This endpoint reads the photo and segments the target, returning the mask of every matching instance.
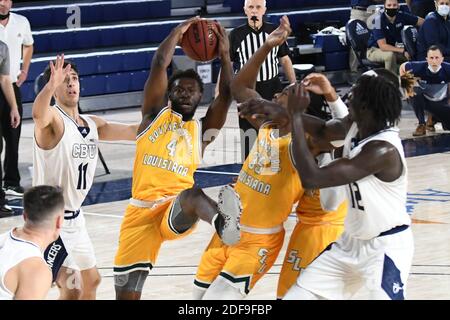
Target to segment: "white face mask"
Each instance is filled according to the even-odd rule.
[[[450,11],[450,7],[447,5],[438,5],[438,7],[437,11],[439,15],[444,16],[448,16],[448,15]]]
[[[433,68],[429,65],[428,67],[429,71],[433,73],[434,74],[438,73],[440,71],[441,67],[442,66],[438,66],[438,69],[437,67],[436,71],[432,69]]]

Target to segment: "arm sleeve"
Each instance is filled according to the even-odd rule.
[[[411,71],[414,76],[421,77],[421,78],[426,76],[425,72],[428,65],[428,63],[426,62],[408,62],[405,66],[405,70],[407,71]]]
[[[338,98],[336,101],[332,102],[327,101],[328,104],[330,108],[331,112],[333,118],[343,118],[348,115],[348,109],[347,107],[340,97],[338,97]]]
[[[31,29],[29,21],[25,18],[23,19],[24,27],[24,36],[23,45],[24,45],[28,46],[33,45],[34,41],[31,31]]]
[[[411,25],[416,26],[418,22],[419,18],[416,16],[409,13],[404,12],[405,19],[406,25]]]
[[[235,35],[235,30],[232,30],[229,35],[230,51],[230,58],[232,62],[234,62],[238,61],[238,56],[237,49],[238,44],[236,43],[237,41]]]
[[[279,46],[279,51],[278,49],[277,57],[280,58],[284,56],[289,55],[290,51],[288,46],[286,42],[284,43],[283,44]]]

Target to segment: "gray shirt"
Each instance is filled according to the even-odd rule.
[[[10,71],[10,65],[9,52],[8,47],[4,42],[0,41],[0,75],[9,75]]]

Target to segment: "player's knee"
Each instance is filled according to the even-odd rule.
[[[195,202],[194,198],[188,195],[183,199],[183,195],[179,195],[175,200],[172,205],[171,212],[169,218],[171,224],[179,234],[183,233],[190,229],[199,219],[195,211],[195,207],[191,204]],[[189,191],[193,189],[189,189],[182,192],[194,193],[198,191]]]
[[[201,188],[195,187],[193,187],[182,191],[178,197],[178,199],[185,210],[188,210],[192,205],[196,203],[196,202],[199,198],[203,198],[204,194]]]
[[[85,288],[83,289],[87,290],[90,290],[95,289],[100,285],[101,281],[101,277],[99,273],[97,272],[87,279],[87,281],[84,281]]]
[[[141,294],[144,284],[149,272],[141,270],[137,270],[129,273],[124,274],[114,275],[114,283],[117,297],[121,298],[120,297],[128,292]]]
[[[59,299],[62,300],[81,300],[83,293],[83,288],[79,287],[80,288],[70,288],[72,289],[66,288],[60,288],[60,295]]]

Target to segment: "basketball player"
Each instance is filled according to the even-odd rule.
[[[218,39],[218,47],[222,70],[219,86],[219,94],[209,107],[205,117],[199,121],[193,118],[203,92],[203,84],[198,74],[193,70],[182,71],[167,79],[167,69],[171,62],[176,47],[192,23],[196,22],[200,19],[196,17],[183,22],[172,31],[160,45],[153,58],[150,74],[145,86],[142,110],[143,119],[140,125],[136,142],[137,146],[133,175],[132,198],[127,208],[120,232],[119,245],[114,264],[116,299],[140,299],[143,286],[149,272],[155,264],[161,244],[167,240],[179,239],[191,233],[200,218],[214,226],[220,237],[220,241],[230,245],[239,241],[240,233],[238,221],[241,209],[238,195],[228,186],[221,189],[218,204],[206,196],[202,190],[193,186],[194,182],[193,175],[200,161],[202,153],[211,140],[206,138],[213,131],[218,132],[223,126],[232,100],[229,86],[232,74],[228,40],[224,28],[219,25],[213,29]],[[165,105],[166,94],[170,101]]]
[[[323,189],[306,189],[296,208],[297,224],[292,232],[283,262],[278,281],[277,298],[282,299],[288,290],[295,282],[301,272],[332,242],[336,241],[344,229],[344,219],[347,212],[347,203],[343,188],[327,188]],[[323,95],[330,107],[333,118],[344,118],[349,112],[326,77],[321,74],[314,73],[307,76],[304,80],[307,90],[318,95]],[[330,152],[330,146],[323,146],[310,136],[307,141],[310,149],[320,167],[326,165],[332,161],[332,156]],[[337,141],[332,141],[333,148],[337,146]]]
[[[288,103],[293,129],[293,150],[296,166],[302,179],[303,186],[307,188],[323,188],[335,186],[346,185],[349,208],[345,221],[345,231],[336,243],[332,244],[300,274],[296,284],[286,294],[285,299],[348,299],[363,286],[371,299],[404,299],[404,293],[413,255],[413,239],[410,224],[410,218],[406,211],[407,171],[403,148],[395,125],[400,117],[402,104],[398,77],[388,71],[382,76],[378,70],[364,75],[358,80],[351,92],[349,105],[351,113],[346,118],[326,123],[316,118],[302,115],[302,111],[309,105],[309,97],[303,85],[299,85],[290,90]],[[321,168],[315,162],[306,144],[304,127],[308,133],[330,140],[337,140],[345,138],[343,157]],[[246,112],[276,116],[260,106]],[[281,117],[278,111],[276,117]]]
[[[79,115],[78,108],[80,85],[77,68],[73,63],[64,60],[63,56],[57,56],[55,64],[51,61],[43,76],[47,82],[34,101],[32,112],[33,119],[35,124],[33,154],[33,185],[45,184],[62,186],[65,200],[65,213],[63,226],[60,239],[49,247],[46,253],[47,262],[52,266],[57,284],[60,288],[60,299],[95,299],[97,287],[101,279],[96,266],[96,261],[93,247],[85,226],[85,220],[80,208],[92,185],[98,157],[97,140],[135,140],[138,124],[128,125],[108,122],[99,117],[91,115]],[[55,105],[50,106],[52,97],[56,100]],[[58,273],[60,263],[63,267]]]
[[[222,243],[218,235],[214,235],[203,255],[194,283],[194,299],[225,299],[229,300],[242,299],[246,296],[256,283],[272,266],[283,244],[285,232],[282,224],[290,214],[293,205],[303,192],[300,181],[295,168],[291,161],[289,151],[291,142],[289,124],[276,128],[269,123],[253,121],[253,125],[260,130],[256,141],[241,170],[235,189],[242,201],[243,211],[240,221],[241,225],[241,240],[237,244],[230,246]],[[284,16],[281,26],[275,30],[236,75],[232,82],[232,93],[238,103],[252,97],[260,98],[259,94],[255,89],[256,80],[262,63],[272,48],[284,43],[290,31],[289,21]],[[287,90],[274,96],[274,100],[280,104],[287,104]]]
[[[25,222],[22,227],[13,228],[10,232],[0,235],[0,300],[30,300],[45,299],[52,283],[52,274],[50,269],[43,257],[43,253],[47,246],[58,238],[64,219],[64,200],[62,190],[56,187],[42,185],[31,188],[25,193],[23,201],[24,207],[23,217]]]

